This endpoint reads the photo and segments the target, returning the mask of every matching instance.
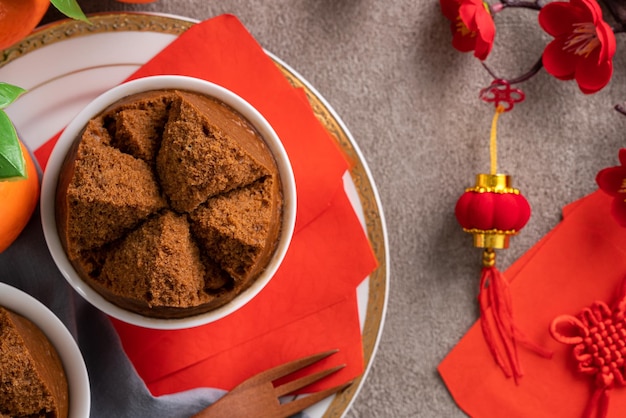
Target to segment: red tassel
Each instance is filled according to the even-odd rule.
[[[606,418],[608,414],[608,410],[610,390],[609,388],[596,388],[584,412],[583,418],[592,418],[594,410],[596,412],[595,417],[598,418]]]
[[[495,266],[495,254],[493,249],[486,249],[484,254],[482,274],[480,280],[479,302],[481,319],[481,327],[485,341],[495,361],[502,370],[506,377],[513,377],[516,383],[523,373],[518,354],[518,344],[523,346],[546,358],[550,358],[553,353],[529,341],[516,326],[514,322],[511,297],[507,281]]]

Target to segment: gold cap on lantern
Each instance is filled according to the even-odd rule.
[[[498,193],[508,193],[519,194],[519,191],[511,186],[512,181],[510,175],[502,174],[478,174],[476,177],[476,185],[472,188],[468,188],[467,191],[473,191],[481,193],[485,192]]]
[[[474,246],[478,248],[507,249],[509,245],[510,236],[514,234],[508,231],[503,231],[495,229],[490,230],[480,230],[466,231],[472,233],[473,237]]]

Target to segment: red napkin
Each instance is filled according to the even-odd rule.
[[[298,213],[296,231],[307,224],[327,206],[336,190],[342,184],[339,180],[348,167],[346,161],[335,142],[314,115],[303,91],[294,89],[272,61],[234,15],[222,15],[192,27],[129,78],[134,79],[152,75],[162,75],[171,74],[192,76],[211,81],[229,89],[242,97],[257,109],[270,123],[281,139],[291,160],[298,190]]]
[[[518,385],[504,377],[493,360],[482,337],[479,323],[475,324],[439,366],[439,372],[459,407],[472,417],[553,418],[581,417],[593,392],[592,378],[576,374],[572,362],[571,347],[553,340],[548,331],[551,322],[561,314],[576,315],[595,301],[603,301],[611,305],[617,296],[621,282],[626,275],[626,229],[618,226],[610,215],[611,198],[599,191],[563,208],[564,220],[504,273],[510,281],[516,322],[529,338],[554,352],[553,359],[544,359],[522,348],[518,351],[525,372]],[[622,417],[626,406],[626,391],[616,387],[612,392],[607,417]]]
[[[330,208],[295,236],[282,266],[262,293],[245,306],[228,317],[208,325],[192,329],[165,332],[141,328],[115,321],[116,327],[129,355],[137,370],[154,394],[164,394],[199,386],[217,387],[227,389],[259,371],[295,358],[332,348],[341,348],[336,364],[342,357],[348,366],[336,377],[345,380],[357,376],[362,370],[361,340],[357,315],[342,315],[346,310],[356,312],[355,302],[345,300],[355,296],[355,288],[375,265],[368,242],[361,236],[362,230],[345,195],[342,191],[337,194]],[[174,376],[169,382],[163,378],[191,366],[194,370],[185,370],[184,376],[192,375],[196,380]],[[261,361],[257,361],[245,348],[250,346],[254,351],[268,355]],[[335,316],[330,314],[333,309],[341,311]],[[224,357],[237,360],[223,362]]]
[[[231,15],[223,15],[193,26],[131,76],[128,80],[154,75],[186,75],[208,80],[231,90],[249,102],[268,120],[281,139],[291,161],[298,190],[298,207],[296,231],[307,224],[328,206],[332,197],[341,183],[340,179],[348,167],[348,163],[334,140],[317,120],[303,91],[299,89],[294,89],[272,61],[236,17]],[[36,151],[36,155],[43,168],[57,139],[58,134]]]
[[[131,79],[160,74],[190,75],[217,83],[235,92],[252,104],[266,117],[283,142],[293,166],[298,194],[296,232],[283,264],[268,286],[251,302],[230,316],[214,323],[188,330],[164,331],[145,329],[113,320],[126,353],[154,395],[173,393],[196,387],[210,387],[230,389],[251,375],[279,364],[320,351],[339,347],[340,352],[324,361],[326,365],[347,364],[346,368],[311,389],[329,387],[349,380],[363,373],[362,344],[355,289],[378,265],[361,225],[343,189],[342,177],[348,167],[346,159],[335,141],[315,117],[303,91],[293,87],[235,16],[222,15],[193,26],[130,77]],[[35,152],[43,167],[58,135]]]

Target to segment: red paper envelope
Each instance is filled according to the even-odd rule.
[[[353,296],[338,302],[298,321],[290,323],[269,333],[218,353],[208,359],[155,381],[148,382],[151,392],[156,395],[171,393],[196,387],[198,382],[202,382],[203,386],[211,387],[232,388],[246,379],[270,367],[285,363],[294,359],[294,349],[300,352],[299,357],[327,350],[329,339],[335,343],[334,347],[349,361],[345,363],[332,357],[317,365],[313,369],[325,369],[338,364],[346,364],[346,367],[330,378],[331,380],[309,386],[306,390],[312,392],[351,380],[362,373],[363,354],[360,345],[354,343],[361,338],[355,293]],[[230,373],[220,376],[213,373],[206,373],[216,364],[236,365],[230,368]],[[277,346],[276,341],[282,341]]]
[[[361,338],[358,329],[358,321],[348,321],[353,327],[346,327],[346,322],[340,318],[330,322],[316,321],[315,314],[350,297],[354,297],[356,287],[376,266],[373,256],[365,257],[371,250],[366,239],[355,239],[362,230],[345,195],[342,191],[337,196],[330,208],[295,236],[284,263],[267,287],[254,299],[241,309],[223,319],[208,325],[191,329],[172,331],[149,330],[114,321],[127,353],[140,375],[152,390],[152,382],[200,362],[206,365],[205,374],[198,373],[199,381],[186,381],[184,387],[210,386],[222,381],[217,387],[231,390],[233,364],[206,361],[245,343],[256,341],[256,350],[271,350],[286,356],[291,352],[292,359],[304,356],[314,347],[334,348],[347,343],[360,349]],[[339,364],[344,363],[361,368],[360,356],[351,359],[349,351],[343,351],[332,357]],[[287,340],[282,333],[282,328],[293,325],[294,331]],[[270,355],[261,366],[274,361]],[[331,236],[335,237],[332,243],[327,238]],[[313,334],[317,341],[310,341]],[[297,323],[304,318],[302,326]],[[245,369],[236,374],[247,373]]]
[[[580,418],[593,392],[592,378],[577,374],[572,365],[571,348],[552,339],[548,330],[553,319],[562,314],[575,315],[595,301],[604,301],[611,304],[617,295],[621,281],[626,277],[626,229],[618,227],[610,215],[610,198],[601,192],[597,192],[564,209],[565,219],[532,249],[505,273],[510,280],[516,322],[528,337],[554,352],[553,359],[545,359],[521,348],[519,354],[525,373],[518,385],[503,376],[491,357],[483,340],[479,325],[475,324],[439,366],[439,372],[459,407],[472,417],[492,417]],[[626,406],[626,392],[618,388],[612,391],[608,417],[622,417]]]

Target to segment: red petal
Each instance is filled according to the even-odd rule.
[[[493,43],[495,36],[496,28],[492,16],[485,10],[482,11],[484,12],[476,14],[476,23],[480,36],[485,42],[489,43]]]
[[[477,36],[474,55],[481,60],[485,60],[492,49],[494,41],[495,33],[495,25],[493,25],[493,30],[488,29],[484,32],[479,32]]]
[[[597,53],[594,51],[588,58],[579,60],[575,72],[575,78],[582,92],[586,94],[591,94],[597,92],[607,85],[611,78],[613,70],[612,61],[610,60],[599,63],[597,63]]]
[[[565,51],[564,46],[565,38],[557,38],[545,47],[542,59],[544,67],[548,73],[559,79],[568,80],[573,78],[579,57],[569,52]]]
[[[459,15],[459,2],[456,0],[440,0],[440,5],[442,13],[447,19],[454,23]]]
[[[455,31],[452,42],[453,47],[458,50],[462,52],[467,52],[472,51],[475,49],[477,37],[470,34],[463,36],[461,32]]]
[[[621,148],[619,151],[618,156],[620,163],[622,166],[626,166],[626,148]]]
[[[619,225],[626,228],[626,202],[623,197],[618,197],[614,199],[611,209],[611,213]]]
[[[492,48],[493,44],[492,42],[486,42],[479,37],[478,36],[475,43],[475,47],[474,56],[482,61],[486,59]]]
[[[571,0],[572,5],[583,10],[585,14],[585,21],[592,22],[596,25],[602,18],[602,13],[601,9],[596,0]]]
[[[601,190],[611,196],[615,197],[620,195],[619,190],[621,190],[623,184],[626,177],[626,169],[620,165],[615,167],[610,167],[602,169],[596,176],[596,182]]]
[[[573,28],[572,24],[587,21],[585,14],[581,8],[573,7],[570,3],[562,2],[554,2],[546,5],[541,9],[538,15],[538,20],[540,25],[546,32],[554,37],[563,36],[571,33]]]
[[[478,27],[476,21],[476,16],[479,10],[476,5],[472,2],[462,2],[459,8],[459,15],[463,23],[472,31],[478,31]]]
[[[610,26],[603,21],[600,21],[596,28],[596,33],[599,40],[601,44],[601,50],[599,60],[603,61],[612,59],[615,53],[616,47],[616,42],[614,33]]]

